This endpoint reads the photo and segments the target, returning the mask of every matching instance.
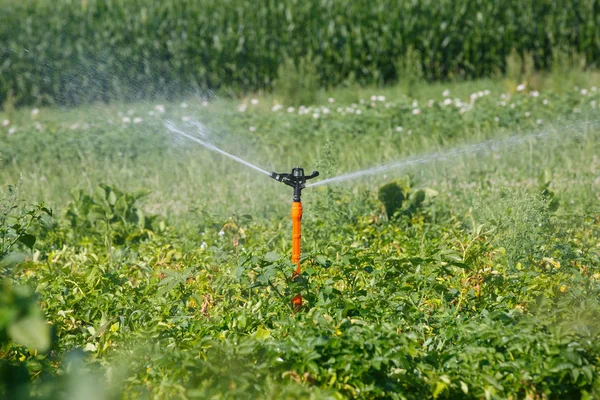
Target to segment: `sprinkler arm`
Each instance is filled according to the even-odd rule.
[[[292,174],[284,173],[278,173],[272,172],[270,176],[274,179],[294,188],[294,193],[293,202],[301,202],[301,190],[305,188],[306,181],[315,177],[319,176],[319,171],[314,171],[308,176],[304,174],[304,168],[297,167],[292,169]]]

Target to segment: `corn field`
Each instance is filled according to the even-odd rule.
[[[271,89],[281,64],[287,59],[311,61],[322,86],[331,87],[347,83],[383,85],[403,80],[402,60],[408,49],[415,56],[409,62],[420,64],[423,78],[430,81],[486,77],[504,73],[506,56],[514,49],[521,53],[531,53],[537,69],[549,69],[554,49],[581,54],[591,66],[597,65],[600,57],[600,3],[596,0],[506,0],[493,2],[486,0],[368,0],[345,1],[323,0],[171,0],[165,1],[125,0],[30,0],[19,2],[3,0],[0,4],[0,103],[9,99],[18,104],[60,104],[179,96],[207,90],[234,93]]]

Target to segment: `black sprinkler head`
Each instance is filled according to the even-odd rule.
[[[293,168],[291,174],[283,173],[278,173],[272,172],[270,176],[274,179],[294,188],[294,193],[293,202],[301,202],[301,190],[305,188],[306,181],[313,178],[319,176],[319,171],[313,171],[311,175],[306,176],[303,168],[297,167]]]

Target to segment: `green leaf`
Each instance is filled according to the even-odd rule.
[[[48,350],[50,346],[50,327],[44,319],[40,316],[32,315],[21,319],[9,327],[8,332],[10,337],[14,342],[32,349],[36,349],[41,352],[44,352]]]
[[[281,255],[275,252],[269,252],[264,256],[264,260],[268,262],[275,262],[281,259]]]
[[[36,241],[36,237],[30,234],[24,234],[20,236],[19,236],[18,240],[22,243],[26,245],[28,248],[32,249]]]
[[[254,334],[254,337],[256,340],[263,341],[269,338],[270,336],[270,331],[261,327],[260,326]]]

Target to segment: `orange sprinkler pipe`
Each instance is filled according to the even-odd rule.
[[[301,275],[300,259],[301,251],[301,230],[302,208],[302,204],[299,200],[292,203],[291,215],[292,221],[292,263],[296,264],[297,266],[295,270],[292,274],[292,280]],[[302,298],[301,294],[297,294],[292,300],[293,305],[296,309],[302,307]]]
[[[298,201],[292,203],[291,215],[292,221],[292,263],[296,264],[297,266],[294,274],[299,275],[301,272],[300,266],[301,244],[301,230],[302,208],[302,203]]]
[[[301,249],[301,224],[302,214],[301,191],[305,188],[306,180],[317,177],[319,174],[316,170],[310,175],[306,176],[302,168],[297,167],[292,169],[292,174],[283,173],[279,174],[274,172],[271,173],[271,177],[294,188],[294,194],[291,212],[292,224],[292,263],[296,264],[296,268],[292,274],[292,281],[301,275],[300,261]],[[302,297],[298,293],[292,300],[295,309],[302,307]]]

